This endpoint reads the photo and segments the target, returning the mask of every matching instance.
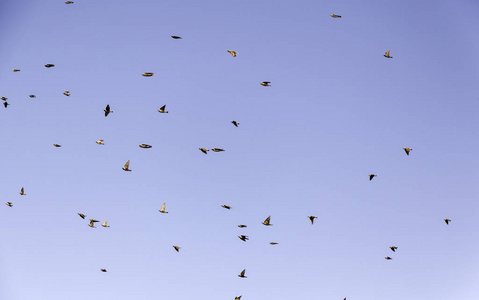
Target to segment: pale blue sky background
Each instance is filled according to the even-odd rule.
[[[0,1],[0,96],[8,97],[9,108],[0,107],[2,169],[0,219],[0,300],[50,299],[230,299],[243,294],[242,300],[339,299],[357,300],[450,299],[479,299],[478,180],[479,41],[479,1],[236,1],[76,0],[72,6],[60,1]],[[111,228],[89,228],[77,213],[108,222]],[[203,154],[197,148],[224,148],[226,152]],[[108,103],[114,112],[105,119],[103,110]],[[270,214],[273,227],[260,224]],[[132,173],[120,170],[128,159]],[[165,201],[168,215],[157,212]],[[241,233],[251,238],[245,243],[237,238]],[[168,115],[156,111],[166,103]],[[152,144],[151,150],[137,147],[141,143]],[[142,72],[155,72],[152,78],[141,77]],[[235,59],[225,50],[236,50],[239,55]],[[261,81],[271,81],[271,87],[261,87]],[[247,279],[236,277],[245,268]],[[105,139],[105,146],[95,144],[96,139]],[[382,57],[389,48],[393,59]],[[394,244],[399,247],[395,254],[388,248]],[[230,123],[233,119],[241,123],[238,129]],[[308,215],[318,216],[311,226]],[[230,211],[221,208],[222,203],[233,207]],[[331,13],[342,15],[341,19],[330,18]],[[170,35],[180,35],[183,40],[173,40]],[[408,157],[403,147],[414,149]],[[368,173],[378,174],[370,183]],[[18,195],[23,185],[27,196]],[[442,219],[453,219],[448,227]],[[171,245],[182,247],[178,254]]]

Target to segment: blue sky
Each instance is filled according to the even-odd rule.
[[[0,300],[41,299],[187,299],[194,298],[223,299],[306,299],[391,300],[414,299],[478,299],[479,271],[477,221],[479,210],[477,113],[479,109],[479,43],[477,39],[479,4],[475,1],[328,1],[228,1],[78,0],[70,6],[61,1],[6,1],[1,1],[0,96],[8,97],[9,108],[0,107],[2,169],[1,198],[14,204],[0,208]],[[110,223],[111,228],[91,228],[78,214]],[[226,149],[219,153],[201,154],[198,147]],[[105,118],[103,110],[108,103],[114,112]],[[273,227],[260,224],[270,214]],[[128,159],[132,173],[120,170]],[[156,111],[165,104],[169,114],[160,114]],[[168,215],[157,212],[165,201]],[[245,243],[237,238],[242,233],[251,239]],[[152,78],[141,77],[143,72],[155,72]],[[151,150],[137,147],[141,143],[152,145]],[[271,88],[258,85],[263,81],[271,81]],[[318,216],[311,226],[307,215]],[[236,277],[245,268],[247,279]],[[234,50],[239,54],[234,58],[225,50]],[[409,157],[401,148],[413,148]],[[342,15],[339,20],[329,17],[332,13]],[[230,123],[234,119],[240,123],[238,129]],[[382,56],[389,49],[392,60]],[[18,195],[22,186],[27,196]],[[369,182],[370,173],[379,175]],[[388,247],[399,246],[394,254]],[[94,143],[103,138],[105,146]],[[179,254],[171,246],[181,246]]]

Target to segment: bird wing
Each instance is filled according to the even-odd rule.
[[[160,211],[161,209],[161,211],[165,211],[166,203],[164,203],[161,207]]]
[[[124,168],[128,169],[129,167],[129,160],[125,163]]]
[[[165,110],[166,106],[167,105],[163,105],[160,109],[161,110]]]
[[[271,216],[269,216],[265,219],[264,223],[265,223],[269,224]]]

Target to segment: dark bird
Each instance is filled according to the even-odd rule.
[[[177,246],[173,246],[174,249],[178,252],[180,251],[178,250],[182,247]]]
[[[229,53],[234,57],[236,57],[237,53],[237,52],[231,50],[227,50],[228,54]]]
[[[142,74],[142,76],[147,77],[151,77],[155,74],[150,72],[146,72]]]
[[[210,150],[203,148],[199,148],[199,150],[203,152],[205,154],[207,154],[207,150],[208,151]]]
[[[171,36],[173,39],[183,39],[179,36],[173,36],[175,35]]]
[[[272,86],[270,84],[271,82],[264,81],[264,82],[259,83],[263,86]]]
[[[82,213],[78,213],[79,216],[83,219],[85,219],[86,215]]]
[[[109,113],[113,113],[114,112],[110,110],[110,108],[109,103],[104,110],[105,113],[105,117],[107,117]]]
[[[65,4],[72,4],[75,2],[71,1],[66,1]]]
[[[215,152],[219,152],[226,151],[220,148],[212,148],[211,150]]]
[[[445,223],[448,225],[450,221],[451,223],[451,220],[449,219],[444,219]]]
[[[105,269],[100,269],[102,273],[103,272],[107,272],[107,270]]]
[[[272,224],[270,224],[270,220],[271,216],[268,216],[262,224],[268,226],[272,226]]]
[[[6,109],[8,105],[11,105],[9,103],[5,101],[3,104]]]
[[[70,96],[71,95],[69,91],[66,91],[62,93],[66,96]]]
[[[329,15],[334,18],[341,18],[341,16],[339,15],[333,14]]]
[[[36,96],[32,94],[28,96],[31,98],[36,98]]]
[[[244,275],[245,273],[245,268],[238,276],[238,277],[243,278],[248,278]]]
[[[241,124],[235,121],[230,122],[236,127],[238,127],[238,125]]]
[[[13,72],[20,72],[20,69],[13,69]]]
[[[152,148],[152,146],[150,145],[144,144],[140,144],[139,147],[142,148]]]
[[[56,66],[53,64],[46,64],[45,66],[46,68],[50,68]]]
[[[275,242],[270,242],[271,245],[277,245],[279,243]]]
[[[392,258],[388,256],[386,256],[385,259],[387,260],[391,260]]]
[[[386,53],[384,55],[384,57],[388,58],[392,58],[394,57],[390,56],[390,50],[386,51]]]
[[[312,225],[313,225],[315,217],[316,218],[318,217],[315,216],[308,216],[308,218],[309,218]]]
[[[53,144],[54,147],[63,147],[61,145],[57,144]]]
[[[410,151],[412,151],[412,149],[410,148],[405,147],[407,148],[403,148],[407,155],[409,156]]]
[[[243,225],[241,224],[237,226],[240,228],[246,228],[247,226],[248,225]]]
[[[369,174],[369,178],[370,182],[374,177],[378,176],[374,174]]]
[[[231,206],[225,205],[221,205],[221,207],[222,207],[229,210],[231,209]]]
[[[20,193],[20,195],[26,195],[24,192],[24,187],[22,187]]]
[[[10,202],[6,202],[6,205],[10,207],[11,207],[14,205]]]
[[[243,235],[239,235],[241,236],[238,236],[241,240],[246,242],[246,240],[249,240],[248,236]]]
[[[169,112],[164,109],[166,109],[166,105],[163,105],[158,111],[158,112],[163,113],[167,113]]]
[[[131,171],[129,168],[129,161],[130,163],[129,159],[125,164],[123,168],[121,168],[125,171]]]
[[[395,250],[399,248],[395,246],[390,246],[390,248],[393,252],[397,251]]]

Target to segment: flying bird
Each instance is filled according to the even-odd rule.
[[[46,64],[45,66],[46,68],[50,68],[56,66],[53,64]]]
[[[391,246],[389,247],[393,252],[397,251],[395,250],[399,248],[395,246]]]
[[[235,297],[235,300],[240,300],[242,296],[242,295]]]
[[[91,220],[88,226],[93,228],[97,228],[94,226],[94,222],[92,221]]]
[[[8,105],[11,105],[9,103],[5,101],[3,104],[6,109]]]
[[[1,100],[5,101],[9,98],[3,96],[1,97],[0,98]]]
[[[374,174],[369,174],[369,178],[370,182],[374,177],[378,176]]]
[[[144,144],[140,144],[139,147],[142,148],[152,148],[152,146],[150,145]]]
[[[79,216],[83,219],[85,219],[86,215],[82,213],[78,213]]]
[[[13,69],[13,72],[20,72],[20,69]]]
[[[103,272],[107,272],[107,270],[105,269],[100,269],[102,273]]]
[[[105,113],[105,117],[107,117],[109,113],[113,113],[114,112],[110,110],[110,108],[109,103],[104,110]]]
[[[248,226],[246,225],[241,225],[243,224],[237,226],[240,228],[245,228]]]
[[[72,4],[75,2],[71,1],[66,1],[65,4]]]
[[[207,150],[208,151],[210,150],[203,148],[199,148],[199,150],[203,152],[205,154],[207,154]]]
[[[451,223],[451,220],[449,219],[444,219],[445,223],[448,225],[450,221]]]
[[[259,83],[263,86],[272,86],[270,84],[271,82],[264,81],[264,82]]]
[[[229,53],[234,57],[236,57],[237,53],[237,52],[231,50],[227,50],[228,54]]]
[[[103,141],[105,140],[102,139],[100,139],[95,142],[100,145],[104,145]]]
[[[268,216],[262,224],[268,226],[272,226],[272,224],[270,224],[270,220],[271,216]]]
[[[62,93],[66,96],[70,96],[71,95],[69,91],[66,91]]]
[[[26,195],[24,192],[24,187],[22,187],[20,193],[20,195]]]
[[[271,245],[277,245],[279,243],[275,242],[270,242]]]
[[[178,246],[173,246],[174,249],[178,252],[180,251],[178,250],[182,248]]]
[[[385,52],[387,53],[384,54],[384,57],[388,58],[392,58],[394,57],[390,56],[389,52],[390,54],[390,50],[389,50]]]
[[[226,151],[220,148],[212,148],[211,150],[215,152],[219,152]]]
[[[245,268],[238,276],[238,277],[243,278],[248,278],[244,275],[245,273]]]
[[[231,209],[231,206],[225,205],[221,205],[221,207],[222,207],[229,210]]]
[[[61,145],[57,144],[53,144],[54,147],[63,147]]]
[[[167,113],[169,112],[164,109],[166,109],[166,105],[163,105],[158,111],[158,112],[163,113]]]
[[[167,213],[169,212],[165,211],[166,203],[163,203],[163,204],[159,211],[161,213]]]
[[[392,258],[388,256],[386,256],[385,259],[387,260],[391,260]]]
[[[249,240],[248,236],[243,235],[239,235],[241,236],[238,236],[242,241],[246,242],[246,240]]]
[[[171,36],[173,39],[183,39],[179,36],[173,36],[175,35]]]
[[[130,163],[129,159],[125,164],[123,168],[121,168],[125,171],[131,171],[129,168],[129,161]]]
[[[241,124],[235,121],[230,122],[236,127],[238,127],[238,125]]]
[[[29,95],[30,98],[36,98],[36,95],[30,94],[32,95]]]
[[[407,148],[403,148],[407,155],[409,156],[410,151],[412,151],[412,149],[410,148],[405,147]]]
[[[104,223],[103,221],[102,227],[109,227],[111,226],[107,225],[107,222],[109,221],[105,221]]]
[[[6,202],[6,205],[10,207],[11,207],[14,205],[10,202]]]
[[[316,218],[318,217],[315,216],[308,216],[308,218],[309,218],[312,225],[313,225],[315,217]]]
[[[333,14],[329,15],[334,18],[341,18],[341,16],[339,15]]]
[[[142,74],[142,76],[147,77],[151,77],[155,74],[150,72],[146,72]]]

